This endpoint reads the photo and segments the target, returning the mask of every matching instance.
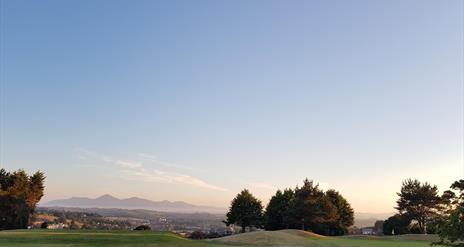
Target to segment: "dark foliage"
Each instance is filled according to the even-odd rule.
[[[349,227],[353,225],[354,219],[354,212],[347,200],[338,192],[334,190],[329,190],[325,192],[316,184],[312,181],[305,179],[301,188],[296,186],[295,190],[287,189],[283,191],[278,190],[272,198],[267,206],[264,216],[264,227],[266,230],[295,229],[301,229],[325,235],[343,235],[347,233]]]
[[[398,199],[396,208],[400,214],[407,214],[409,218],[417,223],[418,233],[425,233],[427,223],[437,217],[442,205],[442,198],[438,194],[438,190],[437,186],[433,186],[428,183],[422,183],[415,179],[408,179],[403,182],[400,194],[398,192],[399,199]]]
[[[203,231],[198,230],[193,232],[188,236],[191,239],[199,240],[204,239],[210,239],[223,237],[228,235],[228,234],[212,231],[208,233]]]
[[[227,226],[232,224],[240,226],[244,233],[247,227],[261,227],[263,222],[263,208],[261,202],[257,199],[246,189],[245,189],[240,193],[232,200],[230,208],[227,214],[227,219],[225,222]]]
[[[41,229],[47,229],[48,227],[48,222],[43,222],[40,226]]]
[[[274,196],[270,200],[266,208],[265,217],[265,223],[264,228],[267,230],[273,230],[286,229],[290,227],[290,223],[289,219],[290,215],[290,203],[294,199],[294,195],[293,190],[287,189],[283,191],[278,190]]]
[[[202,239],[206,239],[208,236],[208,234],[202,231],[195,231],[190,234],[189,238],[198,240]]]
[[[8,172],[4,169],[0,169],[0,230],[9,229],[17,229],[26,228],[30,223],[30,216],[33,214],[37,204],[43,196],[45,175],[39,171],[29,177],[24,170],[19,170],[12,173]]]
[[[291,204],[291,216],[292,228],[297,228],[317,232],[322,234],[321,230],[326,228],[328,224],[335,223],[337,215],[336,208],[326,196],[317,184],[316,186],[313,182],[305,179],[302,187],[295,189],[295,197]]]
[[[383,229],[384,221],[380,220],[376,220],[378,221],[375,221],[374,226],[374,234],[378,235],[382,235],[383,233]]]
[[[139,225],[141,226],[137,226],[137,227],[133,229],[139,231],[151,230],[150,226],[146,225]]]
[[[328,227],[326,230],[326,235],[343,235],[348,232],[348,228],[354,224],[354,211],[351,206],[345,198],[338,192],[334,190],[329,190],[324,194],[336,208],[337,214],[335,221],[328,225]]]
[[[448,200],[450,207],[446,208],[448,213],[438,224],[437,227],[440,241],[433,244],[444,246],[464,247],[464,180],[460,180],[452,183],[451,189],[457,191],[457,194],[451,191],[444,192],[444,194]]]
[[[384,221],[383,228],[383,233],[386,235],[399,235],[406,234],[410,233],[409,226],[411,223],[411,218],[410,218],[406,215],[397,214],[393,216]]]

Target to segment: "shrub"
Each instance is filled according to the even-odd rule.
[[[146,225],[139,225],[141,226],[137,226],[137,227],[133,229],[136,230],[140,230],[144,231],[147,230],[151,230],[150,226]]]
[[[204,232],[200,231],[195,231],[191,233],[189,237],[189,238],[194,239],[206,239],[208,236],[208,234]]]

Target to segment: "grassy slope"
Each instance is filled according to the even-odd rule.
[[[123,246],[168,247],[198,247],[255,246],[294,246],[325,247],[428,247],[430,242],[424,241],[399,240],[395,238],[337,238],[325,237],[296,230],[292,230],[269,232],[256,232],[243,234],[207,241],[195,241],[186,239],[170,233],[150,232],[110,231],[54,231],[32,230],[23,230],[19,231],[4,231],[0,232],[0,246],[10,246],[14,247],[21,246],[39,247],[74,246],[104,246],[119,247]]]
[[[373,237],[369,238],[361,237],[326,237],[298,230],[282,230],[284,231],[266,232],[256,232],[248,233],[221,238],[216,240],[212,240],[212,242],[216,242],[239,245],[245,245],[252,243],[256,246],[296,246],[325,247],[387,247],[423,247],[430,246],[430,241],[423,241],[417,240],[413,241],[409,240],[401,240],[395,237]]]
[[[23,230],[19,231],[6,231],[0,232],[0,246],[44,246],[103,246],[112,246],[116,247],[125,246],[179,246],[179,247],[190,246],[194,247],[203,246],[200,242],[188,240],[171,233],[151,232],[110,231],[72,231],[34,230],[32,231]],[[205,245],[208,246],[217,246],[215,245]]]

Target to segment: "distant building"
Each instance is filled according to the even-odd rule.
[[[376,233],[375,229],[372,227],[363,227],[365,228],[361,228],[361,234],[364,235],[375,235]]]
[[[51,224],[47,226],[49,227],[46,228],[51,229],[61,229],[68,228],[68,225],[63,223],[59,223],[55,224]]]

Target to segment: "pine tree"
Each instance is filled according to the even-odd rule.
[[[246,227],[261,227],[263,222],[263,207],[260,201],[256,198],[246,189],[244,189],[232,200],[230,208],[227,214],[227,220],[225,221],[226,225],[231,225],[231,224],[240,226],[242,232],[245,232]]]
[[[397,202],[397,206],[396,208],[400,214],[407,214],[410,219],[417,221],[418,228],[421,233],[425,233],[425,227],[428,221],[434,218],[437,214],[441,207],[441,198],[438,194],[438,190],[437,186],[433,186],[428,183],[423,183],[423,184],[416,179],[408,179],[403,182],[403,185],[401,191],[398,195],[400,197]]]
[[[289,220],[290,214],[290,203],[294,198],[294,194],[291,189],[287,189],[283,192],[280,190],[278,190],[275,195],[271,198],[269,203],[266,208],[265,217],[265,224],[264,228],[267,230],[276,230],[285,229],[289,228],[290,224]]]

